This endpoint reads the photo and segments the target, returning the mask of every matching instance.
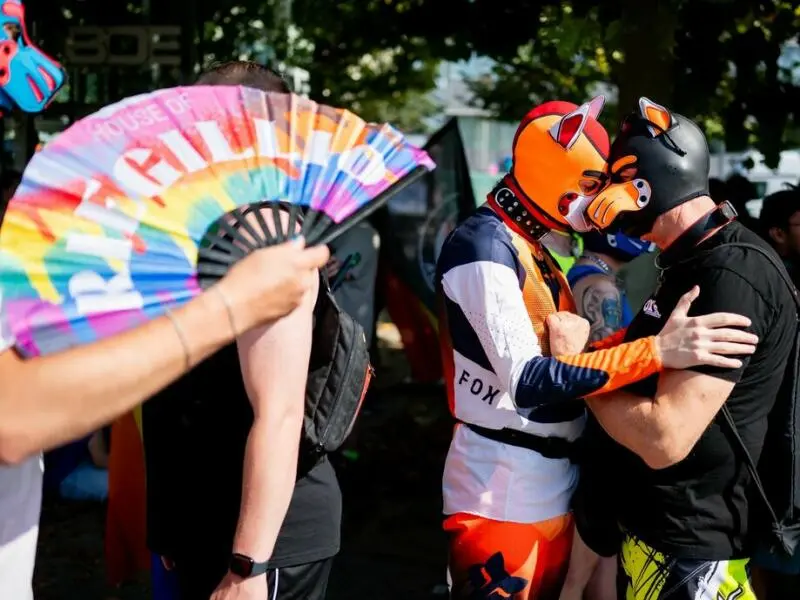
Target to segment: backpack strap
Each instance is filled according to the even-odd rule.
[[[780,521],[768,498],[765,488],[757,471],[757,467],[750,454],[740,434],[733,418],[726,404],[723,404],[721,412],[727,424],[737,443],[740,453],[744,459],[748,470],[762,500],[764,505],[773,521],[773,526],[780,528]],[[742,242],[731,242],[716,247],[742,247],[760,253],[773,265],[790,292],[798,310],[798,319],[800,322],[800,299],[794,285],[784,267],[768,252],[763,248],[754,244]]]
[[[313,311],[313,316],[315,325],[317,318],[325,307],[325,303],[333,299],[333,296],[329,279],[322,269],[318,270],[319,280],[318,292]]]

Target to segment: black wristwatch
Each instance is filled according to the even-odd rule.
[[[237,576],[245,579],[264,574],[268,569],[268,562],[263,562],[259,563],[250,557],[242,554],[234,553],[231,557],[229,565],[230,572]]]

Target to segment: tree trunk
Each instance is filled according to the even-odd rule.
[[[672,100],[674,77],[673,72],[675,35],[679,25],[680,0],[652,0],[646,3],[639,0],[622,0],[622,11],[620,45],[624,55],[624,62],[616,68],[613,77],[619,89],[618,106],[618,116],[623,116],[635,108],[639,96],[645,96],[660,104],[669,106]]]

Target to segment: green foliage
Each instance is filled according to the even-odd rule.
[[[508,52],[493,68],[490,74],[470,81],[469,86],[483,107],[491,110],[501,118],[514,121],[519,119],[535,104],[554,98],[581,100],[594,92],[598,82],[609,81],[612,65],[622,57],[606,50],[604,39],[609,35],[597,18],[598,10],[593,8],[587,15],[576,16],[568,3],[538,8],[519,19],[539,23],[533,38],[528,30],[528,38],[511,53],[504,47],[500,52]],[[491,40],[479,40],[476,49],[492,56]],[[612,111],[605,110],[604,117],[608,118]]]
[[[753,145],[764,153],[767,165],[776,167],[780,150],[798,139],[795,123],[800,123],[800,90],[790,76],[793,65],[777,65],[782,48],[796,36],[800,22],[800,2],[736,0],[670,0],[648,3],[635,0],[601,3],[578,0],[571,2],[520,2],[515,10],[500,0],[500,9],[494,22],[489,7],[498,3],[475,0],[475,5],[484,5],[484,28],[493,28],[503,34],[474,36],[464,44],[498,61],[490,75],[470,82],[480,104],[494,111],[502,119],[516,120],[535,103],[547,98],[584,99],[601,83],[611,83],[619,88],[619,112],[629,111],[637,95],[647,95],[700,122],[711,139],[723,139],[732,152]],[[526,32],[515,26],[502,28],[505,20],[530,24]],[[615,121],[613,111],[606,111],[606,117]]]
[[[407,130],[419,132],[438,109],[428,94],[434,87],[440,61],[465,59],[478,54],[497,61],[491,73],[469,82],[480,104],[504,119],[517,120],[536,102],[556,97],[580,101],[609,83],[619,89],[619,108],[608,107],[603,116],[611,126],[639,95],[647,95],[702,123],[711,139],[724,140],[731,151],[754,145],[764,153],[768,164],[775,165],[780,150],[797,139],[796,124],[800,122],[800,91],[789,75],[791,65],[777,65],[783,46],[796,35],[800,22],[800,0],[676,0],[599,2],[587,0],[192,0],[164,2],[150,1],[152,23],[182,23],[187,30],[186,49],[197,70],[213,61],[246,58],[282,63],[308,71],[311,96],[319,101],[348,107],[371,121],[390,121]],[[146,23],[140,0],[117,2],[106,0],[62,0],[59,11],[47,7],[47,0],[27,0],[29,15],[37,14],[38,34],[48,50],[59,53],[68,25],[82,23]],[[156,80],[148,68],[135,72],[82,73],[81,89],[103,88],[107,76],[116,94],[127,94],[144,87],[179,82],[181,74],[161,72]]]
[[[455,56],[449,46],[447,32],[435,18],[438,10],[462,4],[462,0],[326,0],[185,0],[181,2],[159,2],[151,0],[150,22],[161,24],[181,24],[188,33],[185,42],[196,72],[214,62],[235,59],[254,59],[277,66],[300,68],[308,72],[311,96],[316,100],[349,108],[367,120],[388,121],[407,131],[424,131],[426,120],[439,110],[427,94],[434,88],[439,64],[444,57]],[[37,9],[43,23],[41,38],[48,40],[49,48],[64,48],[65,33],[70,25],[99,22],[118,25],[144,23],[140,0],[125,2],[93,0],[64,0],[61,11]],[[157,85],[173,85],[181,81],[181,74],[162,72],[155,81],[149,68],[126,70],[122,81],[117,82],[113,95],[123,96]],[[195,73],[184,73],[182,79],[191,81]],[[84,69],[80,76],[86,76],[89,69]]]

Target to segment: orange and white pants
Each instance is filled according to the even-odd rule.
[[[573,518],[568,514],[545,521],[529,524],[500,522],[469,514],[460,513],[447,517],[443,526],[449,537],[449,578],[452,599],[489,600],[557,600],[568,569],[573,533]]]

